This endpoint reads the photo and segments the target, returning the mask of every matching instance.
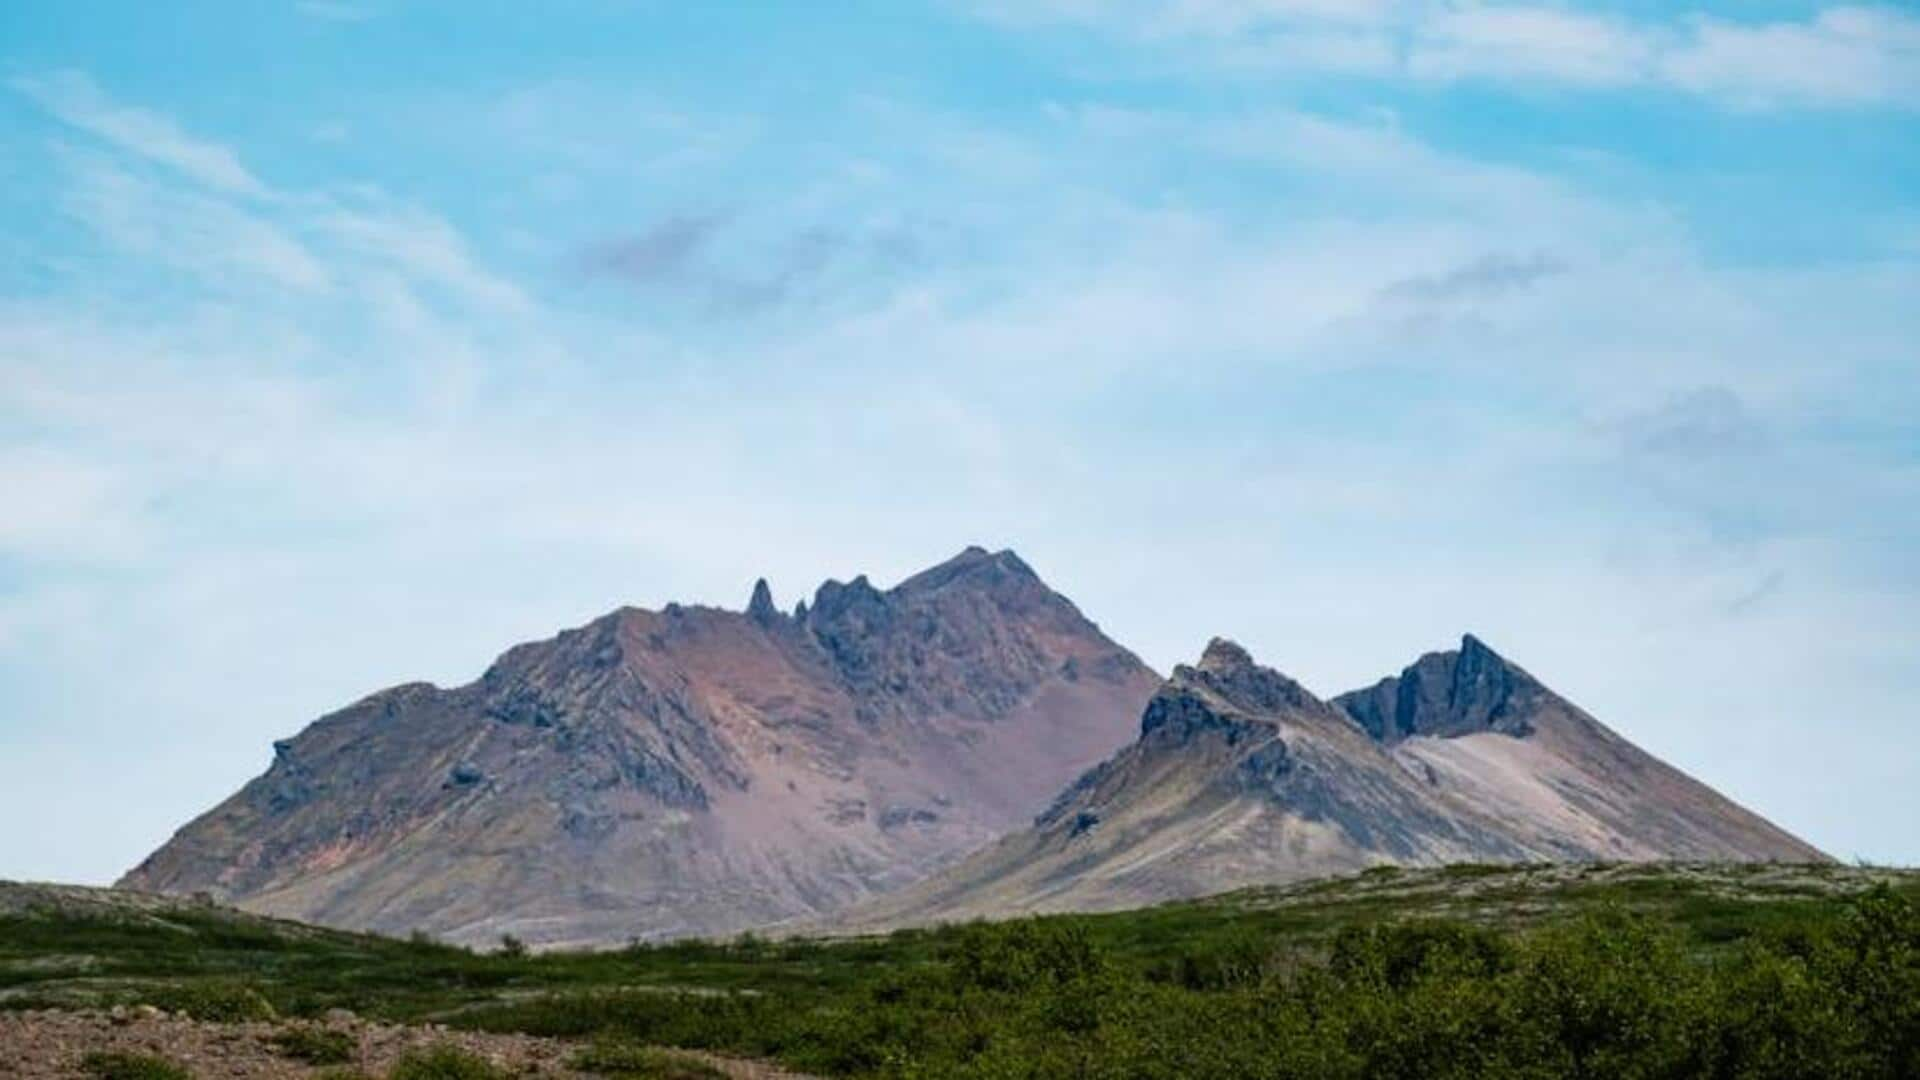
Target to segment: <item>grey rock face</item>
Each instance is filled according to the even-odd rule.
[[[1545,689],[1529,674],[1504,659],[1469,633],[1458,650],[1425,654],[1396,677],[1387,678],[1366,689],[1337,696],[1332,700],[1376,739],[1390,744],[1412,735],[1455,736],[1481,731],[1495,731],[1521,738],[1533,731],[1526,716],[1538,703]]]
[[[755,583],[747,610],[748,617],[759,625],[770,625],[781,618],[781,614],[774,603],[770,587],[765,578],[760,578]]]

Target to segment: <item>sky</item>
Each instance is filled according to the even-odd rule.
[[[1529,0],[897,0],[829,5],[349,0],[81,4],[14,0],[0,6],[0,822],[0,877],[107,883],[268,764],[272,741],[376,689],[409,680],[464,684],[501,651],[630,603],[741,606],[762,574],[788,605],[831,576],[891,582],[973,544],[1009,548],[1163,673],[1223,634],[1325,695],[1368,683],[1471,631],[1630,738],[1843,859],[1920,860],[1920,7],[1754,1],[1725,5]]]

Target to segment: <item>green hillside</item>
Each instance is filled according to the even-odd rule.
[[[0,1009],[152,1004],[210,1019],[315,1015],[342,1007],[371,1018],[725,1051],[830,1076],[1408,1076],[1920,1076],[1920,874],[1844,867],[1458,867],[1429,871],[1378,870],[1356,877],[1118,913],[936,928],[854,940],[764,939],[643,946],[590,954],[474,953],[445,946],[332,932],[195,905],[76,890],[0,888]]]

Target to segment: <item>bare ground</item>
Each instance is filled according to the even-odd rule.
[[[354,1060],[344,1065],[312,1066],[282,1056],[269,1039],[297,1022],[210,1023],[138,1008],[101,1012],[38,1011],[0,1012],[0,1077],[40,1080],[82,1078],[80,1063],[89,1052],[110,1051],[157,1055],[185,1067],[198,1080],[219,1080],[236,1077],[299,1080],[342,1068],[355,1068],[378,1077],[408,1050],[448,1044],[473,1052],[510,1072],[530,1077],[569,1078],[593,1076],[566,1067],[579,1044],[528,1036],[455,1031],[440,1026],[410,1027],[337,1018],[323,1025],[350,1033],[356,1043]],[[766,1064],[685,1051],[688,1058],[707,1062],[737,1080],[806,1080],[802,1076]]]

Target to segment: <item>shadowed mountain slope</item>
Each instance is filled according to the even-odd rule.
[[[1123,744],[1158,678],[1046,585],[1014,553],[971,549],[884,592],[865,579],[825,583],[790,615],[777,610],[763,581],[744,612],[672,605],[660,612],[624,608],[551,640],[511,648],[475,682],[452,690],[412,683],[370,696],[280,743],[268,772],[186,827],[121,881],[127,887],[175,893],[204,891],[249,909],[337,926],[399,932],[420,929],[459,941],[490,941],[505,932],[548,945],[725,932],[825,912],[911,881],[1031,818],[1067,781]]]

